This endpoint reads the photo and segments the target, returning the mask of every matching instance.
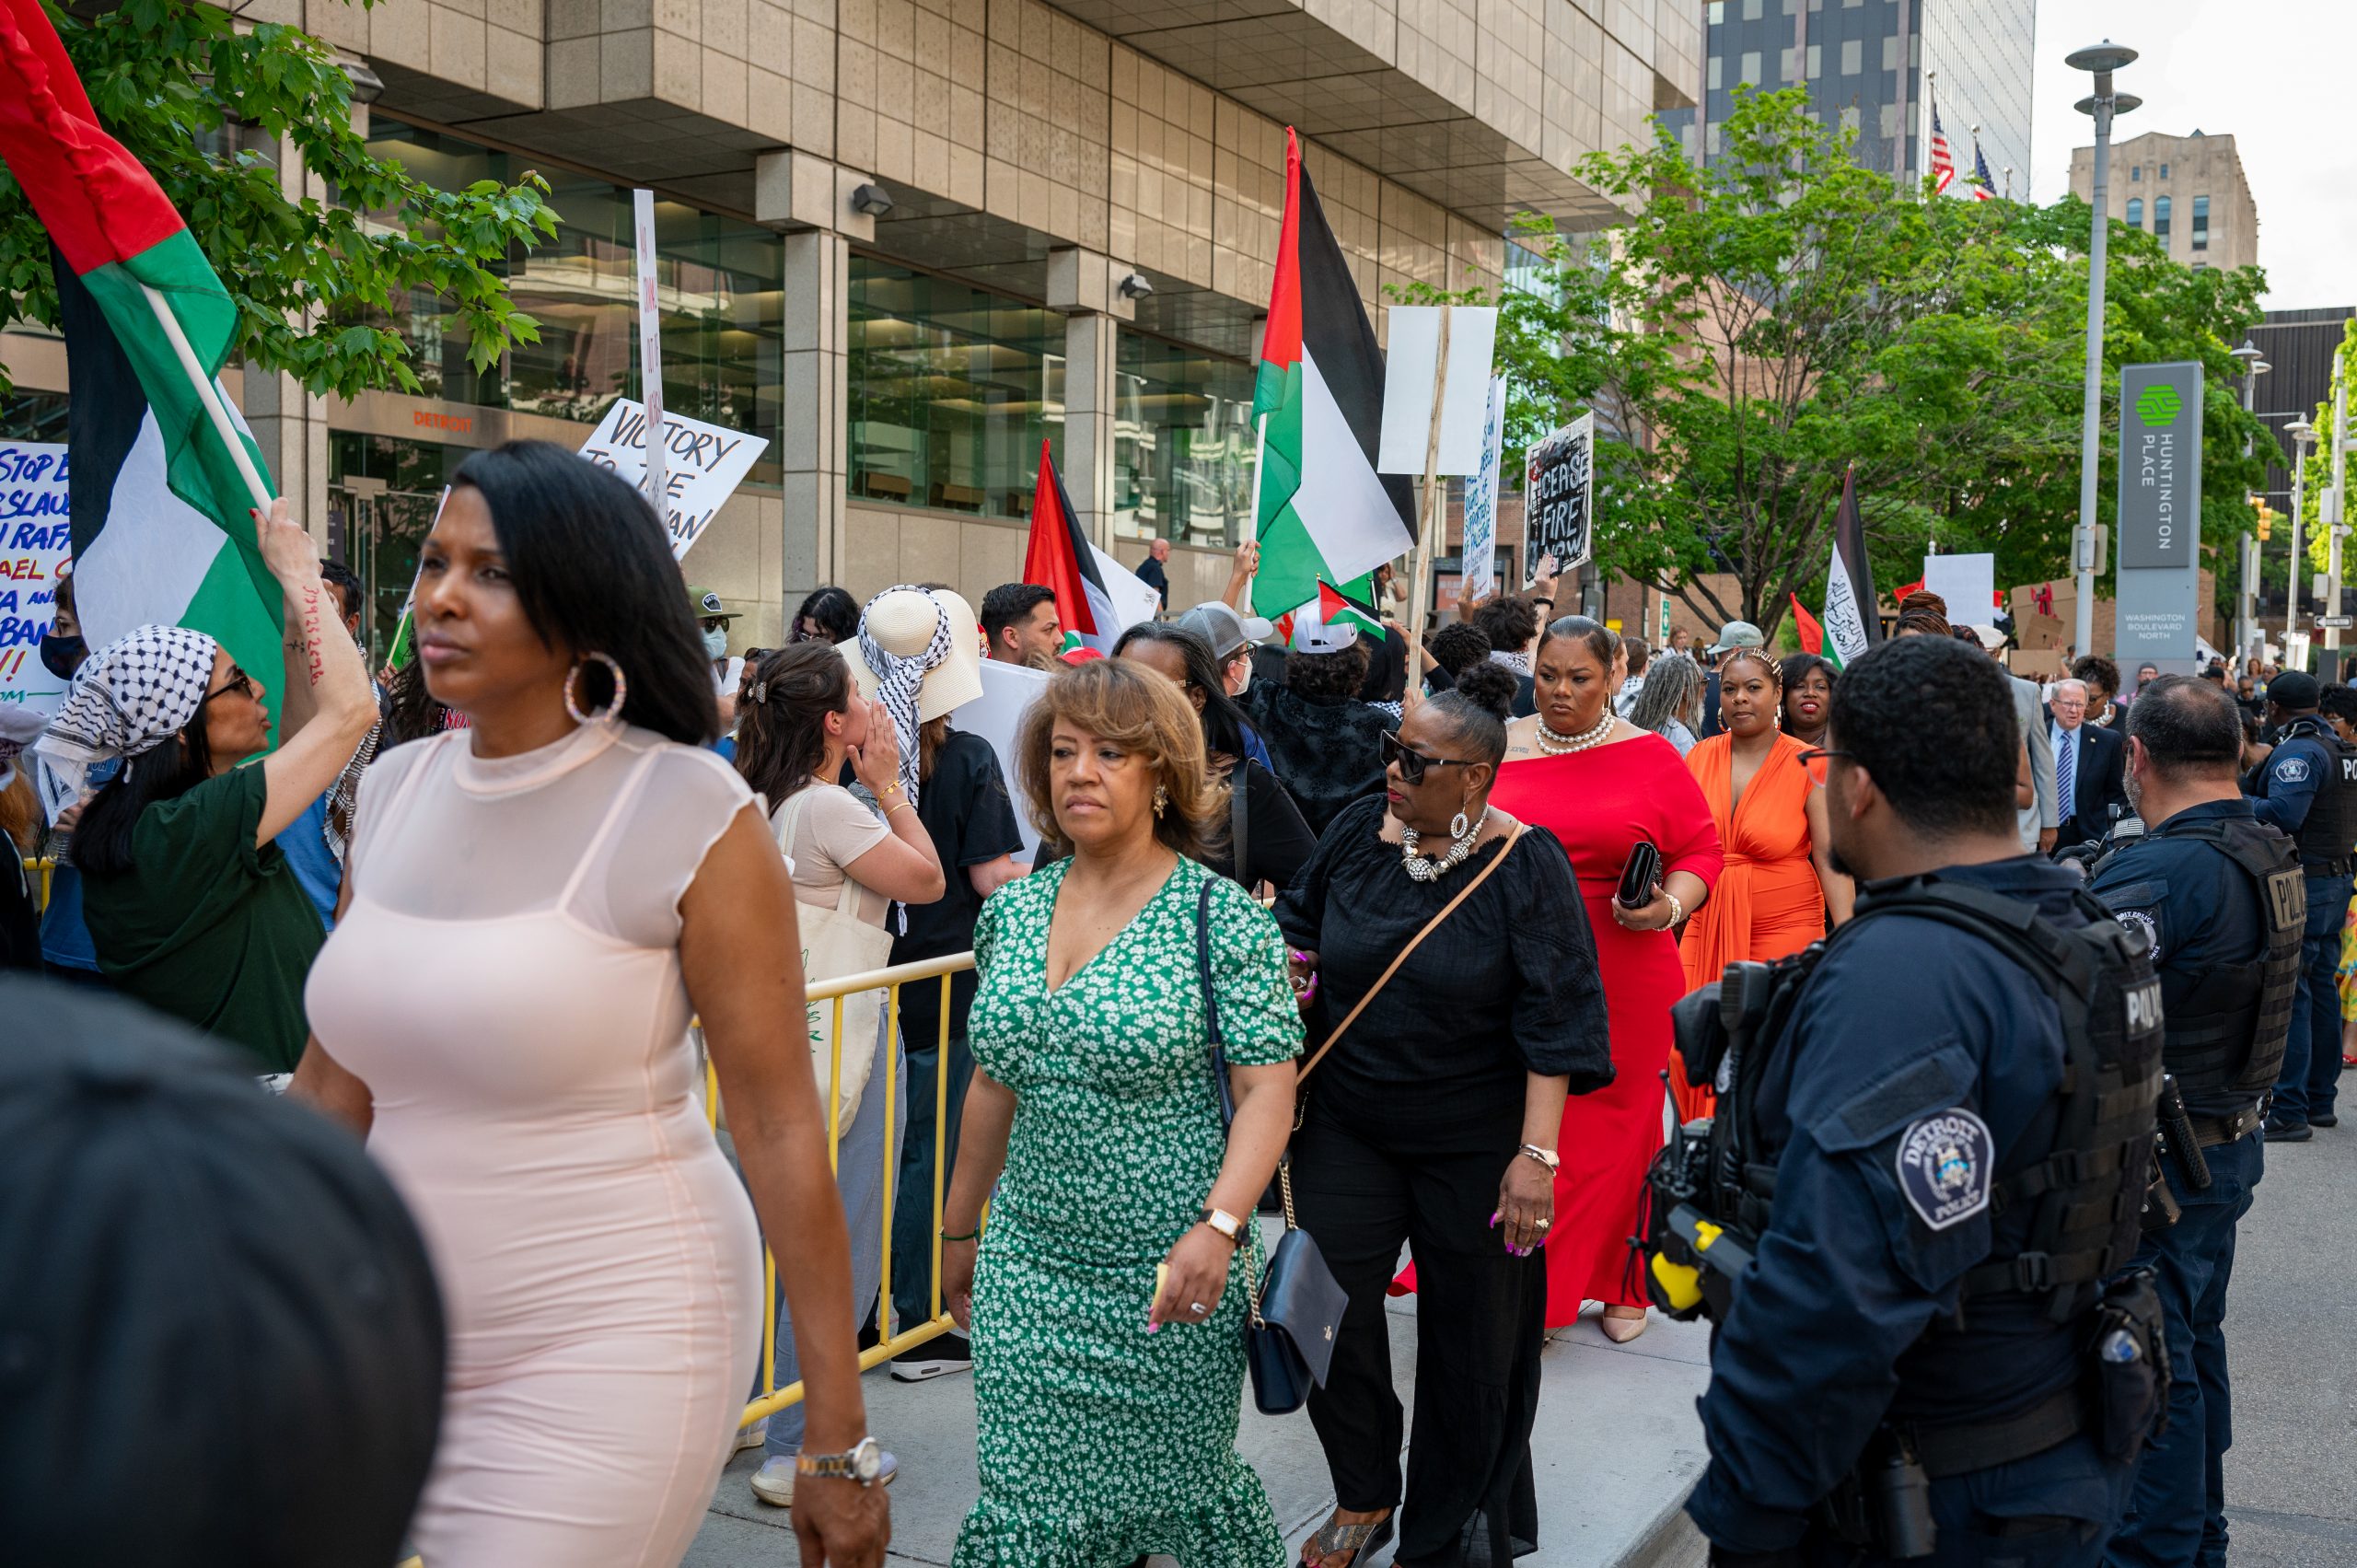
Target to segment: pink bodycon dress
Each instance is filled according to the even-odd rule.
[[[538,752],[485,762],[464,730],[389,750],[366,775],[349,865],[351,903],[311,972],[306,995],[312,1029],[331,1056],[370,1086],[376,1111],[369,1144],[421,1221],[438,1274],[450,1331],[447,1398],[436,1462],[412,1535],[431,1568],[667,1568],[685,1555],[714,1492],[752,1376],[761,1323],[759,1238],[749,1205],[695,1101],[677,905],[714,841],[754,797],[723,760],[634,728],[592,725]]]

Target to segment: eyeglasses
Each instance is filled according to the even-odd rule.
[[[1428,756],[1405,746],[1395,735],[1386,732],[1381,738],[1381,755],[1386,766],[1397,764],[1403,783],[1411,786],[1421,784],[1428,769],[1434,766],[1470,765],[1469,760],[1437,758]]]
[[[1827,786],[1829,772],[1829,761],[1835,758],[1850,758],[1853,755],[1844,750],[1811,749],[1803,751],[1798,759],[1815,786],[1821,789]]]
[[[216,698],[236,691],[241,691],[250,698],[258,696],[258,683],[238,667],[233,664],[230,668],[228,678],[222,687],[208,691],[199,703],[201,707],[209,703]]]

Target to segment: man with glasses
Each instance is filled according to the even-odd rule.
[[[2119,733],[2085,724],[2089,698],[2084,681],[2068,678],[2054,683],[2049,703],[2049,741],[2054,761],[2056,796],[2061,819],[2057,843],[2065,848],[2104,837],[2118,819],[2130,811],[2124,779],[2123,745]]]

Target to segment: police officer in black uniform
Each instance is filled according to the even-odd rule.
[[[2186,1568],[2226,1560],[2221,1461],[2231,1438],[2229,1375],[2222,1326],[2239,1219],[2247,1212],[2263,1167],[2262,1105],[2278,1074],[2297,987],[2305,907],[2300,855],[2285,834],[2259,822],[2236,785],[2242,726],[2236,703],[2213,684],[2174,674],[2150,682],[2127,715],[2126,789],[2149,830],[2096,862],[2092,889],[2145,944],[2163,981],[2165,1064],[2180,1099],[2198,1159],[2175,1139],[2161,1163],[2179,1219],[2148,1233],[2135,1262],[2154,1268],[2172,1373],[2168,1428],[2141,1459],[2129,1517],[2107,1553],[2118,1568]]]
[[[2357,854],[2357,749],[2341,741],[2317,714],[2320,684],[2305,671],[2286,671],[2269,683],[2268,719],[2281,733],[2273,752],[2243,782],[2258,818],[2295,839],[2305,880],[2306,912],[2300,983],[2265,1136],[2269,1142],[2304,1142],[2313,1137],[2312,1128],[2337,1126],[2336,1094],[2340,1067],[2338,968],[2341,934],[2352,890],[2352,856]]]
[[[1825,784],[1835,857],[1862,881],[1858,914],[1817,950],[1747,972],[1771,976],[1773,1001],[1742,1014],[1718,1066],[1721,1125],[1746,1130],[1713,1164],[1739,1174],[1741,1199],[1721,1210],[1712,1244],[1747,1248],[1731,1274],[1701,1409],[1711,1462],[1687,1505],[1722,1568],[1894,1562],[2080,1568],[2096,1562],[2128,1501],[2134,1456],[2157,1405],[2152,1294],[2124,1315],[2105,1285],[2133,1253],[2160,1082],[2158,984],[2132,936],[2108,918],[2073,869],[2021,852],[2013,801],[2020,735],[2004,671],[1957,641],[1923,637],[1884,643],[1846,669],[1833,690],[1826,749],[1807,763]],[[1679,1049],[1697,1068],[1682,1003]]]

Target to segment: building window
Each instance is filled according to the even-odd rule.
[[[1763,0],[1743,0],[1742,18],[1746,20],[1754,20],[1762,18]]]
[[[1113,503],[1115,532],[1128,537],[1163,538],[1191,544],[1232,549],[1242,536],[1251,504],[1255,443],[1252,423],[1254,371],[1243,363],[1122,329],[1119,334],[1116,366]]]
[[[2137,166],[2131,166],[2130,172],[2131,182],[2142,182],[2142,165]]]
[[[1843,42],[1841,48],[1841,73],[1845,75],[1855,75],[1860,74],[1863,68],[1863,44],[1861,40],[1852,39]]]
[[[2193,203],[2190,247],[2196,250],[2206,250],[2209,242],[2210,196],[2197,194]]]
[[[2164,162],[2159,165],[2158,173],[2158,179],[2165,180],[2170,177],[2170,168],[2169,163]]]
[[[1822,68],[1822,46],[1818,44],[1809,44],[1806,48],[1805,75],[1808,79],[1815,79],[1821,75]]]
[[[1710,0],[1707,9],[1707,23],[1714,26],[1723,24],[1724,20],[1724,0]]]
[[[1012,518],[1028,517],[1042,438],[1060,450],[1063,418],[1063,319],[1044,308],[856,255],[851,261],[848,357],[849,492],[855,500],[909,505]]]
[[[1713,53],[1708,60],[1707,68],[1707,86],[1712,90],[1719,90],[1723,86],[1723,75],[1724,57]]]
[[[1760,82],[1761,52],[1758,51],[1743,52],[1740,58],[1740,81],[1742,85],[1757,87]]]
[[[2154,199],[2153,232],[2157,238],[2166,241],[2170,235],[2172,202],[2170,196],[2163,195]]]
[[[2144,201],[2142,197],[2129,199],[2126,205],[2126,222],[2130,226],[2141,229],[2143,225]]]
[[[1881,41],[1881,68],[1886,71],[1897,71],[1898,64],[1899,37],[1894,33],[1885,36]]]

